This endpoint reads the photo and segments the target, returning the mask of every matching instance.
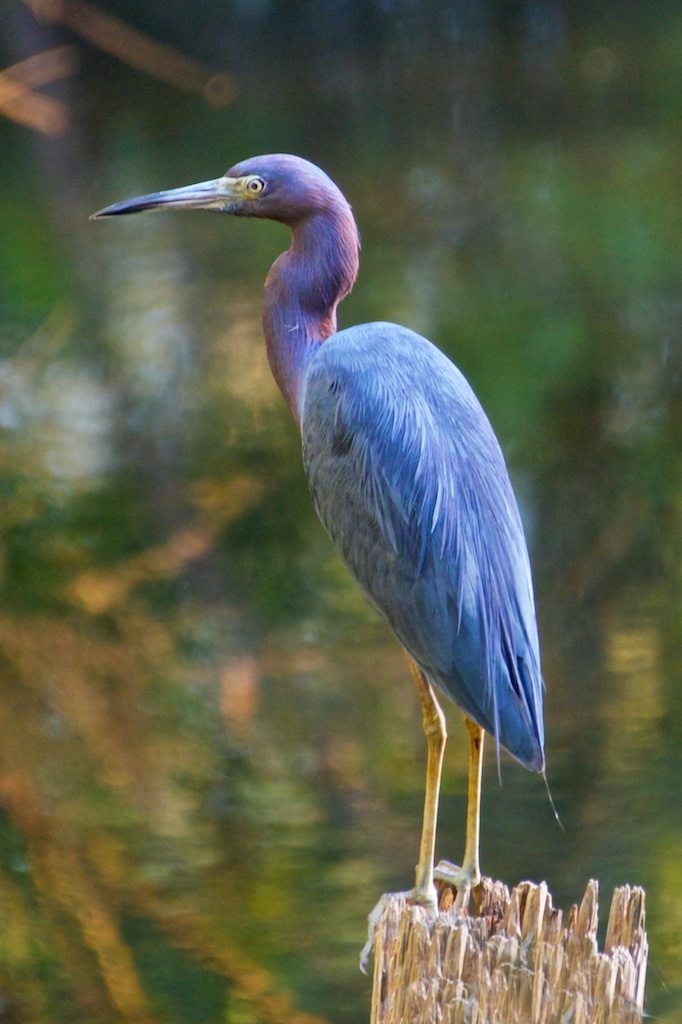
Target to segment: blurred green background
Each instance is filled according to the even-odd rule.
[[[322,165],[349,195],[364,238],[360,281],[340,312],[341,325],[386,318],[417,328],[449,352],[471,381],[500,435],[520,501],[533,558],[546,680],[549,779],[566,831],[555,826],[541,781],[504,758],[500,787],[490,750],[484,775],[483,869],[506,882],[546,879],[558,904],[567,908],[595,876],[606,904],[616,883],[645,885],[651,945],[647,1009],[660,1022],[682,1021],[682,698],[682,214],[682,7],[668,3],[475,0],[313,3],[305,0],[102,0],[6,0],[0,12],[0,843],[0,1021],[34,1024],[281,1024],[347,1024],[368,1019],[370,982],[356,970],[367,914],[382,891],[411,885],[420,825],[424,756],[419,710],[397,644],[360,596],[314,517],[302,474],[298,438],[266,365],[259,323],[261,281],[288,236],[279,225],[177,214],[90,224],[89,213],[119,198],[217,176],[238,159],[272,150],[299,153]],[[465,733],[451,707],[438,855],[460,856],[465,808]]]

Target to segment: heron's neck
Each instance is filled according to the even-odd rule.
[[[335,204],[329,209],[315,214],[295,225],[291,247],[275,261],[265,282],[263,322],[268,358],[274,376],[291,410],[295,420],[300,425],[302,393],[307,367],[318,346],[336,331],[336,310],[338,304],[352,288],[358,270],[359,246],[357,230],[350,208],[345,202]]]

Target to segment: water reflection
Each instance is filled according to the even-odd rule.
[[[493,60],[501,44],[491,19],[467,49],[449,29],[435,52],[417,14],[394,35],[381,19],[367,30],[383,72],[345,30],[322,19],[316,31],[345,73],[327,78],[328,60],[302,60],[296,77],[276,59],[290,28],[274,25],[270,70],[242,71],[244,104],[223,119],[140,87],[132,107],[124,77],[113,91],[95,66],[73,85],[82,109],[68,137],[30,150],[8,126],[1,209],[0,482],[2,489],[0,843],[0,991],[7,1020],[50,1021],[348,1022],[367,1018],[367,982],[355,970],[366,914],[380,891],[409,884],[416,855],[424,755],[419,715],[400,653],[338,562],[309,505],[293,426],[270,378],[260,338],[259,294],[265,270],[286,239],[280,227],[177,217],[91,225],[86,214],[111,198],[208,176],[253,150],[304,150],[333,171],[352,197],[364,238],[362,277],[342,312],[343,323],[387,318],[409,323],[447,347],[476,386],[504,442],[532,538],[548,686],[549,776],[566,830],[556,829],[540,782],[505,759],[500,788],[492,756],[486,766],[482,847],[485,870],[505,879],[546,878],[558,902],[569,905],[594,875],[605,893],[625,880],[648,886],[652,956],[649,1009],[665,1022],[679,1019],[682,918],[678,781],[680,766],[679,238],[673,210],[681,168],[668,107],[655,117],[650,104],[659,79],[643,58],[628,123],[604,99],[623,75],[623,42],[599,38],[584,21],[566,72],[566,28],[544,37],[528,22],[518,59]],[[452,710],[438,853],[459,856],[465,808],[464,732]],[[35,216],[36,179],[51,183],[41,218]],[[265,53],[242,22],[238,38]],[[401,72],[389,57],[410,54]]]

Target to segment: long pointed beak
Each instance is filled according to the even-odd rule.
[[[113,204],[91,215],[91,220],[112,216],[128,214],[167,207],[177,209],[199,209],[227,211],[230,205],[241,196],[237,189],[238,178],[223,177],[182,187],[136,197]]]

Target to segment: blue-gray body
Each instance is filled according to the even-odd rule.
[[[538,771],[544,768],[541,670],[530,569],[520,517],[503,457],[489,421],[465,378],[444,354],[423,337],[395,324],[373,323],[337,332],[318,348],[307,366],[301,402],[301,423],[304,463],[319,517],[372,604],[386,617],[394,632],[431,681],[525,766]]]

